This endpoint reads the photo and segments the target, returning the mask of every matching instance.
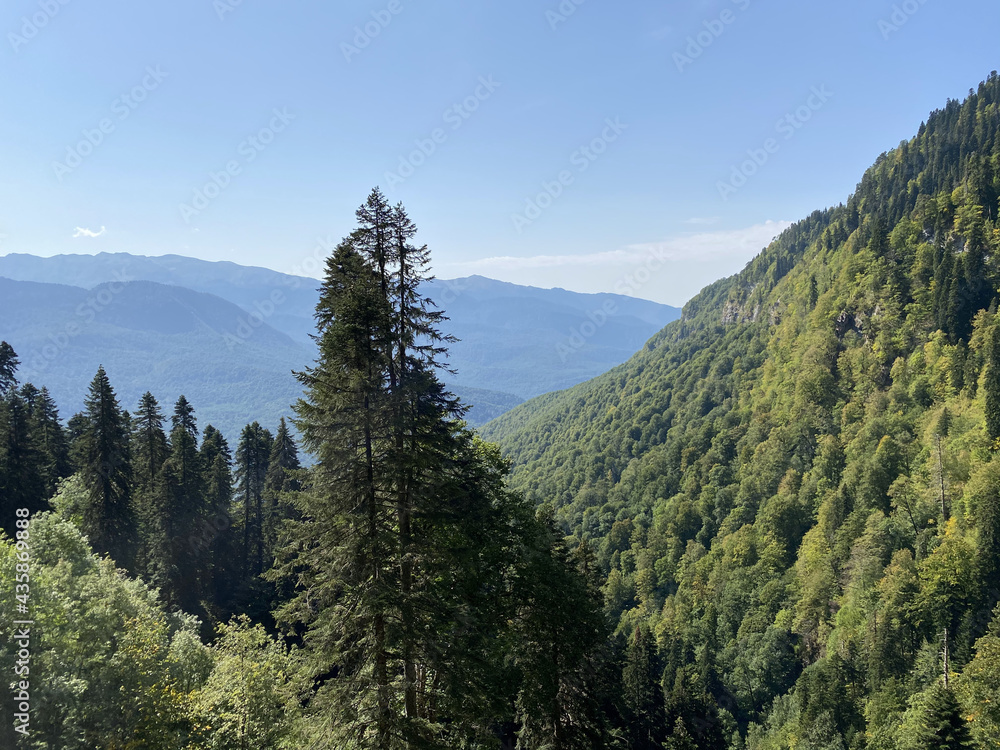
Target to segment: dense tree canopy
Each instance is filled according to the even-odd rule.
[[[682,320],[669,326],[628,363],[589,383],[521,406],[484,429],[515,461],[512,484],[539,502],[552,502],[563,531],[597,549],[608,607],[622,636],[646,627],[655,632],[668,686],[686,669],[696,669],[728,739],[755,748],[785,747],[804,737],[811,747],[903,747],[920,722],[899,723],[912,701],[946,703],[947,694],[936,692],[944,670],[944,640],[950,644],[950,670],[958,673],[977,662],[998,596],[996,522],[1000,492],[996,453],[1000,431],[1000,320],[996,318],[1000,270],[1000,80],[995,73],[963,102],[952,101],[923,124],[918,136],[879,158],[846,204],[814,214],[785,231],[738,275],[709,286],[686,306]],[[686,724],[684,743],[698,740]]]

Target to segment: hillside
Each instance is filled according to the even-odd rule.
[[[21,358],[24,376],[48,388],[66,419],[81,408],[86,391],[81,385],[103,364],[113,381],[125,408],[133,409],[147,389],[169,404],[183,394],[197,406],[204,426],[211,423],[233,439],[252,416],[271,425],[290,413],[290,405],[302,393],[290,370],[309,361],[310,349],[265,324],[254,329],[251,335],[242,335],[237,322],[246,315],[234,305],[213,295],[147,282],[101,284],[90,290],[69,286],[0,279],[0,338],[9,342]]]
[[[995,73],[963,102],[950,101],[921,125],[918,135],[878,159],[844,205],[815,213],[787,230],[741,273],[706,288],[630,361],[585,384],[521,405],[482,430],[515,460],[513,484],[540,502],[552,502],[567,533],[596,547],[605,574],[607,610],[625,634],[646,622],[657,635],[670,711],[710,716],[738,748],[919,748],[923,723],[943,699],[938,690],[946,642],[953,685],[982,747],[995,747],[1000,730],[996,708],[1000,621],[989,627],[998,596],[1000,509],[1000,321],[996,317],[1000,246],[997,217],[1000,194],[1000,80]],[[696,737],[698,747],[714,747],[707,728]]]

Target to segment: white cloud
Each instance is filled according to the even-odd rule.
[[[639,244],[604,252],[574,255],[503,256],[446,264],[440,269],[442,277],[477,274],[515,283],[544,287],[561,287],[582,292],[612,292],[627,293],[668,304],[681,305],[706,285],[740,270],[791,223],[786,221],[768,221],[744,229],[691,233],[659,242]],[[640,285],[634,283],[633,274],[642,267],[651,270],[648,280]]]
[[[721,219],[721,217],[693,217],[687,220],[683,223],[695,225],[709,225],[718,223]]]
[[[99,237],[106,233],[106,229],[103,225],[100,230],[96,232],[89,229],[78,227],[74,230],[73,238],[94,238]]]
[[[790,221],[769,221],[743,229],[697,233],[656,243],[648,243],[631,246],[630,251],[644,257],[650,253],[655,252],[661,256],[665,255],[672,260],[710,261],[721,258],[732,257],[741,257],[748,261],[758,253],[783,231],[790,226]]]

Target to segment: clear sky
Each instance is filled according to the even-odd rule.
[[[845,0],[821,3],[786,0],[466,0],[343,2],[312,0],[7,0],[0,14],[0,252],[179,254],[302,272],[322,237],[341,238],[353,225],[353,210],[376,184],[409,208],[443,278],[477,273],[506,280],[585,291],[623,291],[679,305],[706,283],[739,269],[787,222],[845,199],[874,158],[914,134],[928,112],[964,95],[1000,65],[1000,7],[995,0]]]

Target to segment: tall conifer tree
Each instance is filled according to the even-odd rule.
[[[483,598],[485,577],[506,570],[501,562],[491,569],[484,563],[510,534],[509,521],[504,532],[490,477],[496,474],[460,423],[462,409],[436,378],[436,361],[447,341],[436,329],[441,316],[417,290],[427,275],[428,250],[411,245],[415,229],[401,207],[392,208],[377,189],[357,212],[359,228],[339,244],[329,261],[317,311],[319,355],[316,365],[299,376],[308,391],[296,409],[305,447],[318,459],[307,488],[295,500],[302,519],[291,528],[282,572],[297,575],[300,594],[280,611],[282,620],[307,626],[306,642],[318,674],[337,674],[325,680],[317,698],[332,715],[341,745],[363,748],[453,747],[457,737],[481,732],[468,707],[485,705],[490,677],[482,667],[485,633],[494,633],[503,605]]]
[[[166,539],[166,564],[164,568],[164,583],[167,601],[192,612],[199,612],[207,583],[205,574],[207,553],[197,545],[199,531],[205,520],[204,474],[196,440],[196,426],[193,409],[182,395],[175,406],[169,443],[170,452],[161,469],[159,485],[161,496],[159,507]]]
[[[236,497],[242,508],[241,518],[243,539],[241,559],[242,572],[245,584],[266,570],[264,563],[265,552],[264,537],[264,491],[273,439],[271,433],[255,421],[242,430],[236,453]]]
[[[16,372],[19,365],[19,360],[12,346],[7,341],[0,341],[0,396],[6,395],[7,392],[16,387],[17,383]]]
[[[661,684],[662,670],[658,666],[655,642],[646,626],[637,626],[630,641],[622,674],[623,694],[626,706],[629,750],[649,750],[662,748],[666,727],[665,700]]]
[[[987,436],[994,442],[1000,439],[1000,323],[994,322],[990,330],[985,351],[986,358],[984,380],[985,416]]]
[[[39,459],[38,471],[40,476],[44,498],[49,499],[55,493],[58,481],[72,474],[69,459],[69,448],[65,431],[60,421],[57,407],[47,388],[43,387],[32,400],[30,412],[29,423],[33,450]]]
[[[265,553],[265,565],[269,568],[273,562],[279,529],[283,520],[288,517],[290,509],[285,499],[286,493],[295,492],[300,489],[298,474],[300,467],[298,449],[284,418],[281,418],[269,457],[263,492],[264,496],[263,530]]]
[[[232,503],[233,495],[232,455],[228,443],[220,431],[210,425],[205,428],[200,453],[202,467],[206,517],[200,527],[195,530],[194,546],[200,553],[208,556],[208,572],[212,587],[209,592],[215,605],[222,606],[229,600],[238,569],[236,562],[237,546],[234,539]]]
[[[100,367],[92,382],[85,402],[84,419],[77,452],[81,462],[80,470],[88,495],[83,514],[83,526],[95,551],[110,555],[120,566],[129,567],[133,562],[137,525],[131,494],[132,471],[127,423],[104,368]]]
[[[132,423],[131,445],[134,485],[133,494],[139,528],[140,548],[137,564],[148,580],[163,583],[160,572],[166,556],[166,532],[164,526],[163,510],[160,506],[161,494],[158,484],[162,467],[168,456],[169,448],[163,426],[164,418],[157,401],[151,392],[146,392],[142,397]]]

